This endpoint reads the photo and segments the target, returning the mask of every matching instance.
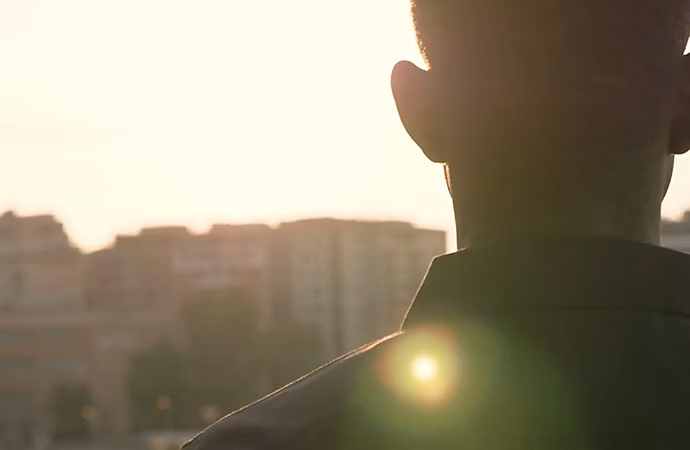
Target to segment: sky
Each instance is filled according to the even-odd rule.
[[[200,232],[213,223],[279,222],[314,216],[406,220],[422,226],[454,231],[451,205],[440,166],[429,163],[408,137],[398,119],[389,86],[390,69],[402,58],[421,64],[405,0],[254,0],[0,0],[0,209],[13,209],[21,214],[54,213],[62,220],[74,241],[88,251],[108,244],[116,233],[132,233],[145,226],[184,224]],[[663,208],[665,216],[678,216],[690,203],[690,156],[678,160],[677,175]]]

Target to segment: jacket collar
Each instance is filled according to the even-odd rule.
[[[552,309],[606,308],[613,309],[647,309],[690,316],[690,256],[656,246],[609,238],[582,238],[522,242],[492,247],[474,248],[439,257],[434,260],[403,323],[403,329],[434,322],[440,322],[465,314],[524,312]]]

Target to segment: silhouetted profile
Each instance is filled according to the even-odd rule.
[[[690,62],[682,57],[690,28],[690,0],[415,0],[411,8],[428,71],[403,61],[393,69],[392,88],[405,129],[432,161],[444,163],[455,210],[460,252],[436,258],[403,324],[401,332],[341,358],[267,398],[219,421],[188,444],[188,450],[279,449],[285,450],[426,449],[508,450],[513,449],[690,449],[690,256],[659,248],[660,206],[671,177],[673,156],[690,147]]]

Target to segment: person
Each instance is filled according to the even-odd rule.
[[[409,135],[432,161],[443,164],[455,212],[459,252],[435,259],[398,333],[350,353],[262,400],[217,422],[186,445],[186,450],[311,449],[653,449],[690,448],[690,256],[660,247],[660,206],[670,181],[674,157],[690,147],[690,62],[683,55],[690,29],[690,0],[412,0],[412,17],[427,68],[400,61],[393,70],[391,84],[399,115]]]

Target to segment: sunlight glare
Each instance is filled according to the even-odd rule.
[[[427,356],[422,356],[414,360],[413,366],[413,371],[416,378],[422,381],[427,381],[431,380],[436,377],[437,371],[437,365],[435,361],[431,358]]]

